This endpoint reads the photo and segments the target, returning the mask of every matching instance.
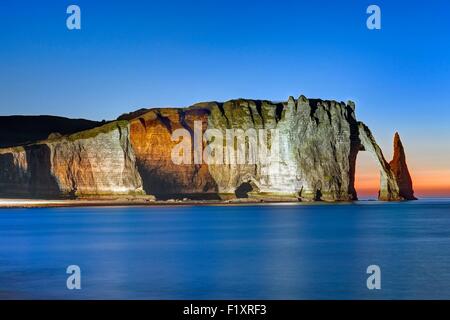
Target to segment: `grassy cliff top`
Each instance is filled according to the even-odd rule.
[[[65,138],[70,141],[75,141],[77,140],[93,138],[100,134],[107,133],[108,133],[118,128],[125,128],[127,127],[129,122],[126,120],[120,120],[116,121],[110,122],[104,125],[92,129],[81,131],[67,136],[61,137]],[[50,141],[54,141],[60,139],[60,138],[57,138],[53,140],[48,140]]]
[[[21,152],[25,151],[25,148],[28,147],[40,145],[47,143],[62,141],[74,141],[86,139],[93,138],[100,134],[108,133],[119,128],[126,128],[129,122],[125,120],[118,121],[113,121],[97,127],[91,129],[85,130],[68,135],[62,135],[54,133],[52,134],[46,139],[35,142],[20,146],[16,146],[10,147],[0,148],[0,154]]]

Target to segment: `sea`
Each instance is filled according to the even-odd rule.
[[[450,299],[450,199],[430,199],[407,202],[393,202],[363,201],[333,204],[325,203],[302,204],[169,206],[0,209],[0,299],[289,299]]]

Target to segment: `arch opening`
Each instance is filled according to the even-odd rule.
[[[357,155],[356,163],[355,168],[355,175],[354,186],[359,200],[377,200],[380,188],[380,171],[379,166],[376,161],[370,153],[364,151],[360,151]]]

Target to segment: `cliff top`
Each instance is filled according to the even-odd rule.
[[[333,105],[340,106],[344,105],[355,109],[355,104],[351,100],[346,103],[333,100],[309,99],[302,95],[297,100],[290,96],[288,100],[282,102],[266,100],[237,98],[223,102],[213,101],[196,103],[188,107],[158,108],[142,108],[132,112],[120,115],[115,121],[107,122],[103,121],[101,122],[82,119],[72,119],[54,116],[6,116],[0,117],[0,148],[8,148],[57,141],[60,139],[67,139],[71,141],[79,139],[87,139],[95,136],[101,133],[107,133],[119,126],[120,128],[129,122],[148,113],[155,112],[179,110],[186,111],[202,109],[210,110],[212,106],[218,106],[223,111],[222,107],[225,105],[239,106],[243,104],[252,103],[259,107],[263,105],[268,106],[278,107],[282,106],[286,107],[289,103],[298,101],[303,104],[308,104],[315,109],[320,105],[324,105],[328,107]]]

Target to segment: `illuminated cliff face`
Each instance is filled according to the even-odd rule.
[[[171,152],[178,142],[173,140],[172,135],[177,129],[184,128],[190,132],[194,131],[194,121],[198,121],[203,124],[205,129],[208,115],[206,110],[159,109],[154,109],[130,121],[131,133],[131,141],[136,157],[137,168],[142,179],[145,192],[162,198],[183,197],[187,196],[191,197],[196,196],[202,198],[217,198],[217,186],[208,169],[206,164],[174,164],[171,158]],[[188,142],[193,144],[193,140]]]
[[[129,140],[129,124],[123,121],[113,123],[100,127],[68,136],[48,140],[28,146],[0,150],[0,193],[4,195],[26,197],[51,197],[60,196],[67,197],[120,194],[143,194],[142,181],[136,169],[134,153]]]
[[[206,106],[211,110],[208,122],[208,128],[236,128],[244,130],[255,129],[276,132],[278,136],[278,146],[274,149],[274,140],[267,144],[268,154],[276,153],[279,157],[273,158],[265,163],[232,165],[213,165],[208,168],[217,184],[221,194],[233,194],[243,183],[250,183],[252,187],[249,197],[268,199],[298,199],[306,201],[321,200],[331,201],[342,200],[352,200],[356,198],[351,177],[351,163],[358,150],[356,119],[354,121],[354,110],[343,103],[315,100],[310,101],[303,96],[296,100],[291,97],[285,103],[274,103],[267,101],[237,100],[227,102],[221,105],[212,102]],[[259,135],[258,143],[262,142]]]
[[[297,99],[290,97],[287,102],[276,102],[239,99],[221,103],[213,102],[201,103],[188,108],[178,109],[173,108],[145,110],[125,116],[120,120],[97,128],[62,137],[57,135],[50,139],[24,147],[0,149],[0,194],[24,196],[65,196],[142,194],[153,195],[159,198],[227,199],[237,197],[246,197],[264,200],[347,201],[356,199],[354,180],[356,157],[361,149],[373,154],[381,170],[380,200],[412,199],[412,188],[408,189],[407,169],[403,149],[389,165],[368,128],[364,124],[356,122],[354,104],[331,101],[310,100],[302,96]],[[181,162],[173,159],[180,149],[183,156]]]

